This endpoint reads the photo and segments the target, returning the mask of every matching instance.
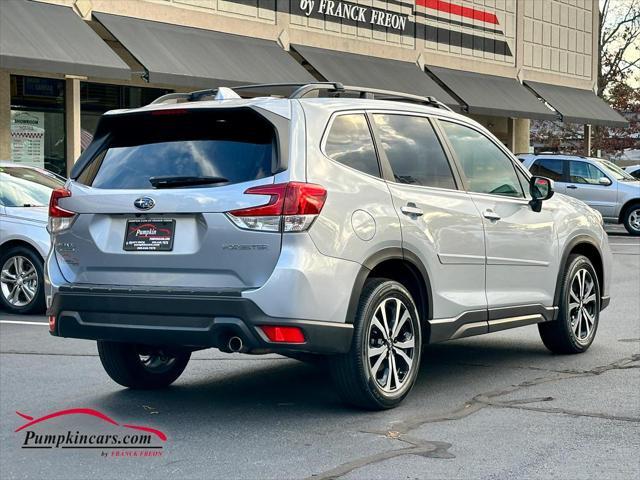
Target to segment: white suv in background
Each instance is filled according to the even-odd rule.
[[[555,181],[555,191],[580,199],[588,205],[601,213],[605,221],[611,223],[623,224],[631,235],[640,235],[640,181],[629,173],[608,160],[598,158],[569,155],[541,154],[539,155],[520,155],[519,157],[523,164],[534,175],[544,176]]]
[[[165,388],[181,375],[193,351],[208,348],[253,354],[273,352],[294,357],[326,356],[338,390],[346,402],[373,409],[393,408],[408,394],[417,377],[423,345],[537,323],[544,344],[554,353],[584,353],[594,340],[601,310],[609,303],[611,257],[600,214],[567,196],[554,196],[550,179],[532,176],[493,135],[473,120],[453,112],[435,99],[329,83],[296,86],[291,96],[248,98],[252,89],[265,93],[271,86],[240,87],[166,96],[143,108],[110,112],[101,119],[94,140],[77,162],[65,187],[52,193],[49,224],[53,246],[47,262],[50,333],[56,336],[97,340],[100,358],[107,373],[117,382],[131,388]]]

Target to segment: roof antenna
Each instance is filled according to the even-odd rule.
[[[230,88],[226,87],[219,87],[214,98],[214,100],[220,100],[239,99],[241,98],[237,93]]]

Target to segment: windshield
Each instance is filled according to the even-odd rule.
[[[0,204],[6,207],[24,207],[47,206],[53,189],[64,187],[64,180],[50,172],[26,167],[0,166]]]
[[[622,169],[618,166],[611,162],[607,160],[602,159],[598,159],[598,161],[605,169],[605,170],[617,180],[624,181],[636,181],[637,179],[627,172]]]

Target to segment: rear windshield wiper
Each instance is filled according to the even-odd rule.
[[[158,189],[165,188],[170,188],[188,186],[203,185],[225,183],[229,181],[229,180],[223,177],[207,176],[202,176],[198,177],[192,176],[157,176],[155,177],[150,177],[149,180],[153,187]]]

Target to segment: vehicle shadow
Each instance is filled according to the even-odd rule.
[[[213,415],[229,423],[231,418],[245,418],[249,416],[282,415],[289,416],[318,414],[341,417],[373,414],[345,406],[335,392],[327,368],[286,359],[241,362],[226,360],[194,360],[188,368],[186,375],[169,388],[160,391],[129,390],[125,388],[95,399],[104,407],[115,415],[128,416],[132,415],[132,406],[142,408],[145,413],[171,413],[173,417],[183,415],[191,422],[210,422]],[[420,373],[412,397],[436,388],[446,388],[457,381],[464,381],[470,366],[499,366],[503,364],[519,364],[535,366],[549,360],[550,355],[539,342],[509,343],[486,340],[477,345],[467,342],[451,342],[428,346],[424,352]],[[479,369],[473,373],[478,378],[495,376],[495,369]]]

